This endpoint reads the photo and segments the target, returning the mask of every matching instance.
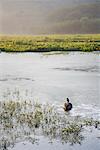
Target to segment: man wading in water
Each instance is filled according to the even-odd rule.
[[[69,111],[71,110],[73,106],[72,105],[69,101],[69,98],[67,98],[67,102],[64,103],[64,108],[63,106],[64,111],[68,112]]]

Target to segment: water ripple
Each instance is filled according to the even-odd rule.
[[[13,81],[19,81],[24,80],[31,81],[35,81],[33,79],[29,78],[17,77],[19,78],[16,77],[14,78],[1,78],[0,80],[1,82],[6,81],[12,80]]]
[[[79,67],[81,68],[73,67],[69,68],[71,67],[62,67],[52,68],[54,69],[64,71],[76,71],[89,72],[99,72],[100,67],[98,66],[92,66],[88,67]]]

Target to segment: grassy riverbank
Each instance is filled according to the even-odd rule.
[[[0,38],[0,50],[4,52],[42,52],[59,51],[86,51],[90,52],[92,51],[96,51],[100,50],[100,34],[92,34],[88,35],[84,34],[86,35],[52,35],[34,36],[10,36],[12,35],[7,36],[1,35]]]

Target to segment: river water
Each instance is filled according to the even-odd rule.
[[[0,53],[0,101],[5,100],[28,100],[32,101],[35,100],[41,103],[51,103],[57,107],[58,111],[62,111],[61,107],[66,99],[68,96],[73,105],[73,110],[71,111],[71,115],[77,115],[90,117],[100,119],[100,76],[99,72],[100,66],[99,54],[97,52],[93,53],[73,52],[68,53],[41,53]],[[53,146],[49,145],[48,149],[56,149],[58,144],[59,150],[66,149],[66,144],[65,146],[55,143]],[[38,149],[44,149],[45,145],[41,142],[40,147],[35,145],[34,149],[29,143],[29,150]],[[74,149],[86,149],[88,143],[84,143],[82,147],[75,146]],[[88,150],[90,150],[93,145],[92,135],[90,141],[91,144],[88,144]],[[20,146],[20,142],[15,148],[17,150]],[[98,150],[100,148],[96,148],[94,144],[94,150]],[[70,150],[74,148],[67,145]],[[22,146],[21,150],[23,149],[26,150],[24,145],[24,149]],[[45,140],[46,145],[48,145],[46,139]],[[42,142],[45,139],[41,138]],[[100,146],[99,142],[97,145]]]

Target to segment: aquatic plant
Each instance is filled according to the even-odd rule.
[[[49,138],[47,139],[52,142],[54,138],[55,139],[56,139],[63,143],[70,143],[71,145],[76,144],[80,144],[84,139],[84,135],[83,137],[82,132],[86,126],[92,126],[96,128],[97,129],[99,129],[100,125],[100,121],[96,120],[94,120],[91,118],[85,119],[87,118],[73,117],[67,114],[60,114],[55,107],[48,104],[44,104],[44,105],[38,103],[38,102],[25,101],[19,102],[21,101],[1,101],[0,104],[0,149],[3,150],[7,150],[8,147],[12,147],[14,146],[16,142],[27,141],[31,142],[33,144],[39,142],[37,139],[37,136],[42,135]]]

